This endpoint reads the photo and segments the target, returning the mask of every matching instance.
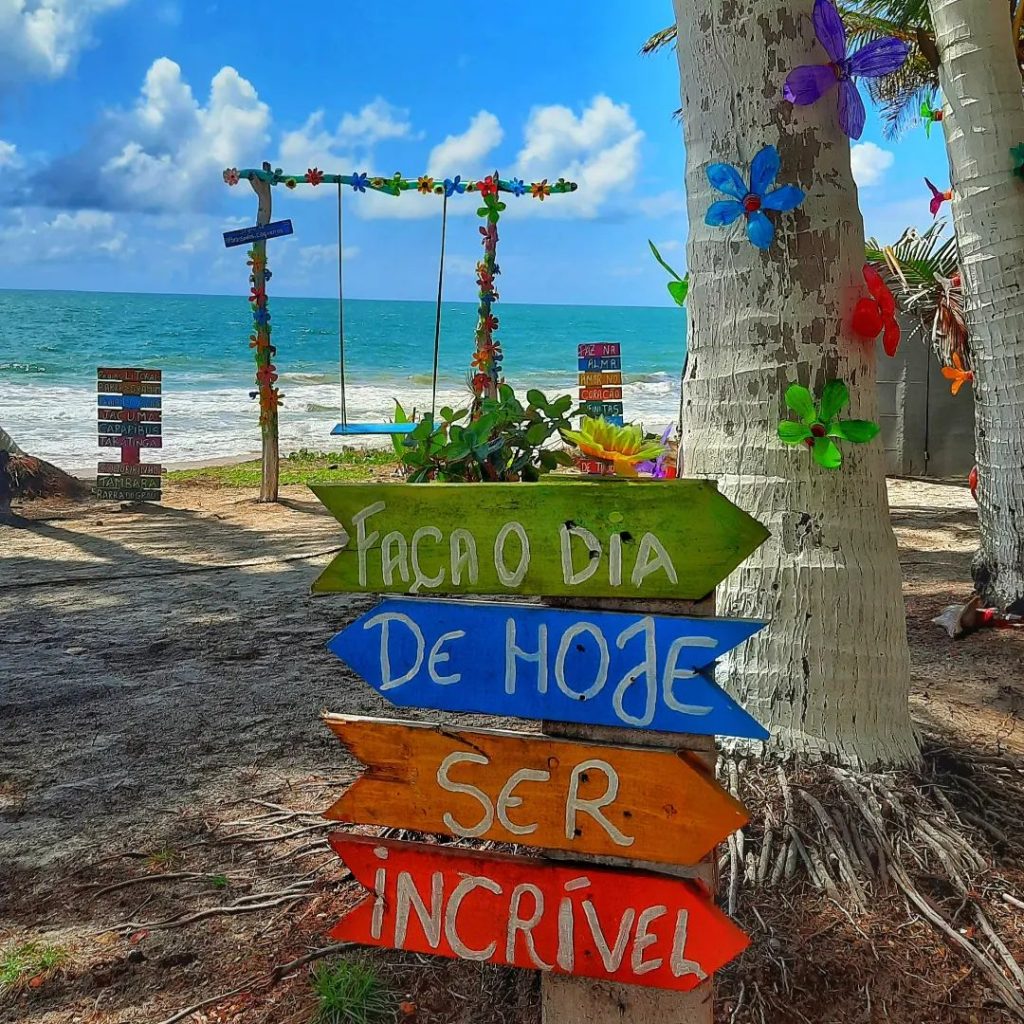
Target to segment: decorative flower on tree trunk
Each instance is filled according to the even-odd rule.
[[[922,103],[920,110],[920,116],[924,120],[926,129],[926,136],[929,137],[933,124],[944,120],[944,114],[941,108],[932,108],[930,101],[926,98]]]
[[[866,340],[873,341],[884,329],[883,344],[887,356],[893,357],[898,349],[901,336],[901,329],[895,316],[897,307],[891,292],[879,274],[869,265],[864,265],[863,274],[872,298],[863,298],[858,302],[853,315],[852,325],[854,332]]]
[[[1024,180],[1024,143],[1023,143],[1011,149],[1011,155],[1014,161],[1013,169],[1013,173]]]
[[[951,394],[955,396],[966,383],[973,382],[974,376],[973,371],[965,369],[959,353],[954,351],[951,356],[952,366],[943,367],[941,371],[943,376],[951,382]]]
[[[905,63],[910,50],[909,44],[893,37],[884,37],[871,41],[852,53],[848,52],[847,37],[845,27],[833,0],[815,0],[813,20],[817,37],[831,60],[826,64],[801,66],[792,71],[786,81],[783,92],[784,98],[796,105],[808,105],[816,102],[838,85],[839,93],[839,118],[842,129],[850,138],[860,139],[865,125],[866,110],[854,79],[862,77],[875,78],[891,74]]]
[[[434,178],[427,176],[420,176],[418,179],[417,186],[418,192],[425,195],[433,193],[434,188]]]
[[[954,194],[952,188],[942,193],[928,178],[924,178],[925,182],[931,192],[932,196],[930,204],[930,211],[933,217],[937,216],[944,202],[951,201]]]
[[[803,444],[810,448],[814,461],[823,468],[838,469],[842,463],[842,453],[833,438],[859,444],[870,442],[878,433],[880,428],[875,422],[860,420],[838,420],[838,414],[849,401],[849,390],[842,381],[834,380],[827,383],[823,390],[820,403],[816,405],[809,390],[801,385],[793,384],[786,390],[785,398],[786,406],[800,417],[801,422],[783,421],[778,424],[778,436],[785,444],[794,445]]]
[[[774,239],[775,229],[763,211],[787,212],[796,208],[804,199],[804,191],[794,186],[787,185],[768,191],[779,173],[781,162],[778,150],[770,145],[765,147],[755,156],[751,166],[751,178],[749,190],[737,169],[726,163],[714,163],[707,168],[707,176],[713,187],[734,198],[713,203],[706,214],[706,223],[710,226],[725,226],[733,223],[742,215],[746,216],[748,237],[751,243],[760,249],[769,249]]]

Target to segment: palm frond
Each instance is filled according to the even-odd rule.
[[[677,26],[673,24],[655,33],[647,39],[641,48],[640,53],[643,55],[649,55],[659,51],[669,46],[674,46],[677,34]]]
[[[931,342],[939,358],[948,365],[954,352],[959,355],[964,365],[969,367],[970,361],[962,288],[959,282],[959,255],[954,235],[945,236],[946,222],[938,221],[922,233],[910,227],[893,245],[883,246],[873,237],[866,244],[866,261],[877,270],[890,288],[902,312],[918,322],[917,333],[929,332]]]

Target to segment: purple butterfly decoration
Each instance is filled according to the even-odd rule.
[[[909,53],[909,44],[894,37],[886,37],[871,41],[853,53],[849,53],[845,27],[833,0],[815,0],[813,20],[817,36],[831,60],[829,64],[800,66],[791,72],[784,86],[783,94],[785,99],[796,105],[808,105],[816,102],[837,85],[839,89],[839,115],[841,127],[851,139],[859,139],[864,131],[866,111],[854,79],[861,77],[876,78],[892,73],[904,63]]]

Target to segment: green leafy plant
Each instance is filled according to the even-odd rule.
[[[61,947],[30,942],[0,950],[0,992],[16,984],[24,978],[31,978],[59,968],[69,960],[67,951]]]
[[[649,239],[649,246],[656,260],[669,274],[673,279],[667,283],[668,291],[678,306],[684,306],[688,295],[689,283],[689,274],[681,278],[676,271],[668,265],[653,242]]]
[[[572,465],[569,453],[549,447],[549,442],[571,426],[568,417],[574,401],[567,395],[549,401],[543,392],[533,389],[526,393],[527,405],[523,406],[510,385],[502,384],[495,399],[483,398],[475,417],[469,408],[456,411],[449,407],[441,408],[439,425],[424,420],[396,446],[410,483],[440,481],[453,482],[532,481],[560,466]]]
[[[388,1024],[396,1018],[394,998],[375,967],[368,962],[356,960],[341,960],[331,964],[320,964],[312,972],[310,981],[319,1002],[311,1024]]]
[[[778,436],[785,444],[794,445],[803,444],[810,448],[814,461],[823,468],[838,469],[842,463],[842,454],[833,439],[839,439],[858,444],[870,442],[880,431],[877,423],[861,420],[838,420],[838,413],[850,400],[848,388],[842,381],[834,380],[827,383],[822,392],[820,403],[816,405],[809,390],[801,385],[793,384],[786,390],[785,398],[786,406],[800,417],[801,422],[786,420],[778,424]]]

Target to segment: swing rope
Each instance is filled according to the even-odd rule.
[[[337,185],[337,221],[338,243],[338,308],[339,354],[340,405],[341,424],[347,428],[347,414],[345,368],[344,315],[343,284],[343,233],[342,210],[342,186],[340,180]]]
[[[431,416],[431,425],[436,421],[436,404],[438,379],[439,351],[444,273],[448,198],[447,193],[443,197],[441,242],[434,336],[432,380]]]

